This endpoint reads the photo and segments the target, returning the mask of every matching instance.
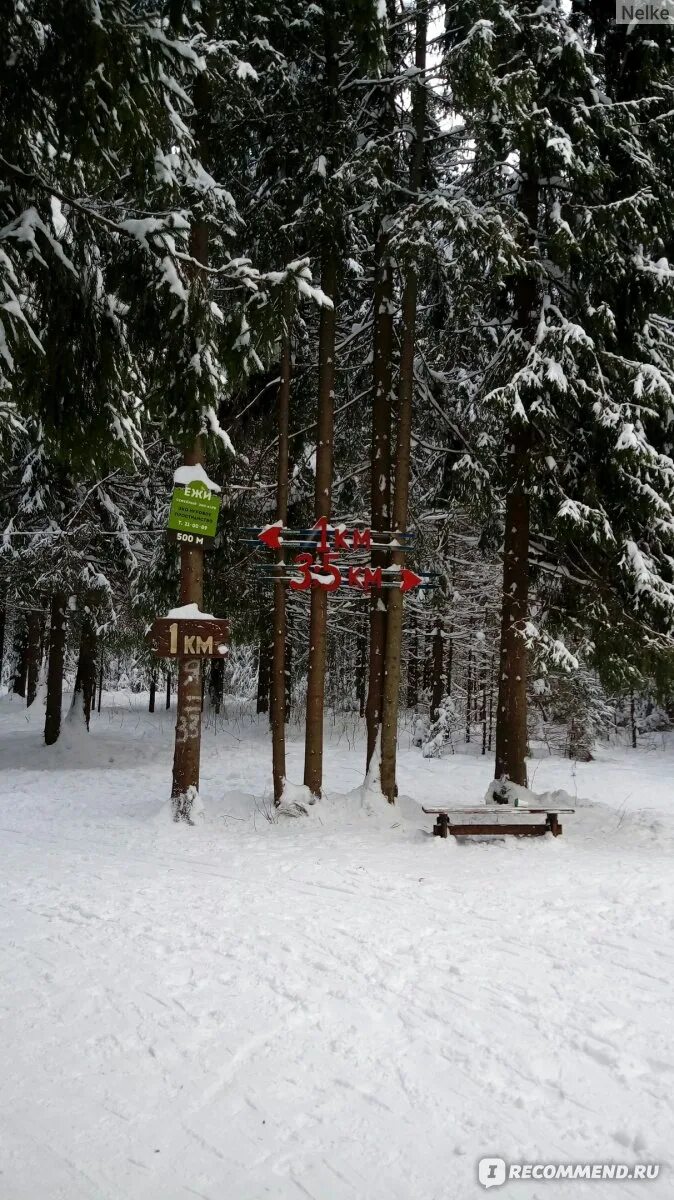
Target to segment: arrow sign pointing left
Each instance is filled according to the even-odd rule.
[[[276,523],[265,528],[257,535],[259,541],[266,545],[269,549],[277,550],[281,548],[281,536],[283,527],[281,523]]]

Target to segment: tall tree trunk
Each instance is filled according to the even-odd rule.
[[[148,709],[150,713],[155,713],[156,689],[156,671],[153,670],[150,677],[149,696],[149,704]]]
[[[192,809],[199,790],[202,696],[202,660],[197,658],[178,658],[177,663],[177,708],[171,796],[174,820],[192,824]],[[183,542],[180,549],[180,605],[194,603],[201,610],[203,602],[204,553],[202,548],[190,546]],[[186,466],[204,462],[201,440],[197,439],[193,448],[185,454]],[[193,240],[192,253],[199,249]]]
[[[408,662],[407,695],[406,701],[408,709],[416,709],[419,701],[419,654],[420,653],[418,619],[412,615],[410,622],[410,632]],[[385,740],[383,736],[382,743]]]
[[[224,669],[225,665],[224,660],[222,658],[212,660],[210,664],[209,679],[209,702],[216,716],[221,712],[224,693]]]
[[[25,699],[28,669],[28,632],[26,620],[20,614],[16,619],[14,633],[16,662],[12,684],[12,693]]]
[[[304,782],[313,796],[320,797],[322,785],[323,718],[327,646],[327,608],[328,596],[325,588],[316,588],[311,591],[305,753]],[[330,517],[332,483],[334,383],[335,325],[334,309],[323,308],[321,312],[319,340],[319,410],[316,464],[315,518]],[[336,258],[329,252],[322,273],[322,289],[330,298],[334,298],[336,289]]]
[[[171,704],[171,671],[167,669],[166,674],[166,696],[165,707],[167,711],[170,710]]]
[[[407,526],[410,473],[412,415],[414,391],[414,365],[418,279],[416,264],[411,261],[406,272],[402,303],[402,332],[398,399],[399,403],[392,524],[397,534],[405,533]],[[382,702],[381,787],[390,803],[394,803],[396,792],[396,767],[397,733],[401,667],[403,616],[403,592],[394,587],[389,593]],[[417,0],[416,22],[415,64],[420,74],[413,87],[412,113],[413,141],[411,152],[410,189],[412,193],[418,192],[422,186],[424,151],[424,134],[426,115],[426,94],[422,73],[426,64],[427,22],[427,0]],[[395,549],[391,556],[391,566],[403,567],[404,555]]]
[[[277,807],[281,803],[286,777],[285,740],[286,698],[286,644],[287,630],[286,607],[286,583],[280,578],[274,581],[273,635],[270,685],[273,777],[274,802]],[[291,370],[291,312],[287,309],[285,313],[285,325],[283,333],[280,360],[280,378],[277,400],[278,455],[277,466],[276,520],[286,527],[288,518],[289,474],[289,425]],[[277,563],[277,574],[283,575],[285,556],[281,549]]]
[[[96,672],[97,639],[93,620],[89,611],[83,613],[80,635],[79,653],[74,692],[69,715],[69,720],[73,722],[83,721],[89,731],[92,700],[95,686]]]
[[[480,670],[481,678],[481,707],[482,735],[482,748],[481,752],[483,756],[486,755],[487,743],[487,669],[484,659]]]
[[[318,356],[318,411],[314,511],[316,520],[330,515],[331,506],[333,461],[336,303],[338,260],[334,240],[327,229],[322,250],[321,288],[333,303],[332,307],[322,307],[320,316]],[[304,776],[304,782],[314,797],[319,798],[322,790],[323,724],[327,639],[327,591],[320,587],[311,590]],[[338,80],[337,40],[331,9],[328,5],[324,10],[325,54],[325,98],[324,132],[327,139],[335,123]]]
[[[48,657],[46,710],[45,715],[44,740],[47,745],[55,744],[60,735],[62,712],[62,698],[67,622],[67,596],[62,591],[52,594],[50,606],[49,652]]]
[[[269,712],[270,660],[270,650],[266,630],[260,634],[258,653],[258,673],[256,707],[257,715]]]
[[[437,616],[433,636],[433,657],[430,716],[432,721],[437,720],[444,692],[444,640],[441,618]]]
[[[41,610],[31,610],[28,616],[27,625],[27,634],[28,638],[27,653],[26,699],[27,707],[31,706],[36,698],[40,667],[43,614]]]
[[[182,657],[177,660],[177,709],[171,796],[174,820],[192,824],[192,810],[199,790],[203,689],[203,659]],[[209,227],[204,219],[195,221],[190,231],[191,277],[191,291],[196,305],[207,303],[210,277],[205,269],[209,263]],[[195,603],[202,610],[204,589],[204,548],[180,542],[180,605]],[[211,156],[212,122],[212,98],[209,72],[203,71],[196,80],[193,90],[194,116],[192,121],[202,162],[207,165]],[[218,10],[215,0],[205,0],[201,7],[203,25],[207,36],[212,37],[216,31]],[[204,465],[204,449],[202,437],[198,436],[190,447],[186,448],[184,462],[186,466]]]
[[[383,220],[377,236],[375,251],[375,272],[373,346],[373,386],[371,464],[371,527],[374,533],[391,529],[391,402],[393,338],[393,266],[388,251],[388,236]],[[370,601],[370,621],[368,687],[366,707],[367,743],[366,767],[368,770],[375,747],[381,721],[387,620],[386,591],[373,588]],[[371,556],[373,567],[386,567],[388,552],[374,546]]]
[[[466,685],[467,686],[466,695],[466,718],[465,741],[467,745],[471,742],[471,718],[472,716],[471,707],[473,699],[473,681],[472,658],[472,645],[468,651],[468,655]]]
[[[358,702],[359,712],[360,719],[365,716],[366,694],[366,682],[368,655],[368,643],[367,626],[363,625],[360,629],[360,635],[356,667],[356,694]]]
[[[98,689],[97,711],[99,715],[101,711],[104,674],[104,657],[102,649],[99,658]]]
[[[487,752],[491,753],[492,748],[493,730],[494,689],[494,656],[492,655],[489,677],[489,704],[488,727]]]
[[[530,443],[530,426],[526,415],[513,415],[508,433],[507,460],[507,491],[505,508],[499,682],[497,709],[495,778],[526,786],[527,720],[527,676],[528,658],[524,635],[528,613],[530,513],[528,488]],[[526,348],[530,344],[537,322],[537,290],[534,276],[530,273],[518,277],[515,290],[515,307],[516,323]],[[522,178],[519,206],[528,223],[527,254],[531,251],[538,224],[538,179],[530,163],[523,159],[521,164]]]
[[[286,610],[286,636],[285,659],[284,677],[285,681],[285,696],[284,719],[286,724],[289,722],[292,709],[292,668],[293,644],[288,619],[288,614]]]
[[[392,200],[390,192],[393,176],[393,140],[395,132],[395,106],[390,78],[394,73],[392,45],[395,14],[392,4],[387,4],[388,14],[387,40],[389,55],[386,74],[382,80],[379,100],[378,133],[381,145],[380,163],[383,180],[382,197],[374,249],[373,343],[373,380],[370,486],[371,527],[374,533],[391,530],[391,424],[392,416],[394,265],[391,257],[389,228]],[[387,620],[388,591],[372,589],[370,600],[370,624],[367,702],[365,710],[367,733],[366,770],[369,770],[379,733],[382,716]],[[370,557],[374,567],[386,567],[388,559],[387,550],[374,546]]]
[[[4,660],[5,639],[6,623],[6,610],[4,604],[0,609],[0,686],[2,681],[2,675]]]

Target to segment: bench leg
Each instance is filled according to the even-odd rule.
[[[433,829],[434,836],[439,836],[444,838],[448,838],[449,820],[448,815],[444,813],[437,814],[437,819]]]
[[[559,822],[557,814],[551,813],[553,814],[548,814],[547,821],[548,828],[554,837],[560,836],[563,831],[561,823]]]

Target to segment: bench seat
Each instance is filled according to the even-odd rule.
[[[447,838],[450,833],[454,836],[483,836],[487,835],[542,836],[549,832],[554,836],[562,835],[562,826],[558,818],[560,814],[573,814],[575,809],[558,807],[553,810],[540,806],[488,805],[484,804],[478,807],[434,808],[421,807],[424,813],[436,816],[433,832],[435,836]],[[513,817],[524,818],[530,816],[544,817],[539,821],[513,820]]]

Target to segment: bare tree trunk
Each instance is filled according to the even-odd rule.
[[[4,661],[5,638],[6,624],[6,610],[3,605],[0,609],[0,685],[2,680],[2,673]]]
[[[23,616],[18,616],[15,622],[15,647],[16,662],[12,684],[12,693],[26,699],[26,689],[28,669],[28,633],[27,624]]]
[[[630,715],[631,737],[632,748],[637,749],[637,729],[635,715],[635,703],[634,692],[632,691],[630,695]]]
[[[391,437],[393,322],[393,266],[388,251],[388,236],[385,224],[382,220],[375,245],[375,273],[373,343],[373,387],[371,465],[371,529],[377,532],[389,531],[391,521]],[[366,769],[369,769],[381,722],[387,618],[387,592],[373,588],[370,603],[370,622],[368,687],[366,707],[367,743]],[[385,567],[387,559],[386,550],[374,547],[370,558],[374,567]]]
[[[366,694],[366,685],[368,654],[368,636],[367,625],[363,624],[360,628],[360,635],[356,668],[356,693],[358,702],[360,719],[365,716]]]
[[[285,784],[286,770],[285,740],[286,682],[286,645],[287,629],[286,606],[286,585],[280,577],[274,583],[273,636],[271,670],[271,709],[272,755],[274,802],[276,806],[280,804]],[[277,401],[278,452],[276,506],[276,520],[286,527],[288,518],[289,474],[289,422],[291,375],[291,313],[286,309],[280,360],[280,379]],[[281,549],[277,563],[277,574],[283,575],[285,556]]]
[[[67,622],[67,597],[65,593],[57,592],[52,595],[50,608],[49,652],[48,656],[46,705],[45,714],[44,741],[48,745],[55,744],[60,735],[62,712],[62,698]]]
[[[515,416],[511,421],[508,437],[508,478],[505,511],[503,557],[503,585],[501,623],[499,683],[497,710],[495,778],[526,786],[527,720],[527,650],[524,638],[524,630],[528,616],[530,506],[528,491],[530,441],[530,426],[526,417]],[[537,318],[536,306],[537,296],[535,278],[531,275],[520,275],[515,290],[516,321],[526,344],[531,339]],[[530,165],[523,158],[520,209],[529,224],[528,250],[536,235],[538,220],[538,180]]]
[[[104,660],[103,651],[101,650],[99,663],[98,686],[98,692],[97,711],[99,715],[101,711],[104,671]]]
[[[490,684],[489,693],[489,706],[488,729],[488,739],[487,750],[490,754],[492,749],[493,727],[494,689],[494,661],[492,655],[492,660],[489,677]]]
[[[221,658],[212,660],[210,664],[209,679],[209,701],[215,715],[219,715],[221,711],[224,691],[224,660]]]
[[[468,651],[467,673],[466,682],[467,686],[466,697],[466,722],[465,741],[467,745],[471,742],[471,708],[473,696],[472,646]]]
[[[432,722],[438,717],[444,691],[444,642],[441,618],[437,616],[432,641],[433,650],[432,667],[431,698],[430,715]]]
[[[27,662],[26,695],[27,708],[31,706],[36,698],[40,666],[40,655],[42,632],[42,610],[31,610],[28,616],[27,625]]]
[[[400,356],[399,403],[392,524],[397,534],[405,533],[407,526],[410,471],[412,414],[414,393],[414,365],[418,279],[415,263],[410,263],[406,274],[402,302],[402,338]],[[394,802],[397,790],[396,777],[397,729],[401,670],[403,616],[403,592],[395,587],[389,594],[385,651],[385,664],[382,695],[381,787],[390,803]],[[413,86],[412,117],[414,136],[411,154],[410,191],[418,192],[422,184],[426,103],[425,86],[421,75]],[[417,0],[415,63],[420,72],[424,72],[426,61],[427,23],[427,0]],[[402,567],[405,555],[394,549],[391,558],[391,566]]]
[[[419,633],[417,617],[412,616],[410,623],[410,633],[408,663],[407,694],[407,708],[416,710],[419,700]],[[393,654],[393,644],[390,652]]]
[[[333,303],[332,307],[322,306],[320,315],[318,357],[318,410],[314,512],[316,520],[330,515],[331,507],[333,461],[336,303],[338,261],[336,248],[327,228],[322,249],[321,288]],[[307,687],[304,783],[314,797],[320,798],[322,787],[324,698],[327,643],[327,591],[321,587],[311,590],[308,682]],[[335,121],[338,84],[337,37],[330,6],[324,8],[325,87],[324,133],[328,140]]]
[[[270,661],[270,648],[265,631],[260,634],[258,653],[258,675],[256,705],[257,714],[269,713]]]
[[[323,718],[327,644],[327,592],[322,588],[315,588],[311,593],[305,751],[304,782],[313,796],[320,797],[322,788]],[[323,308],[321,312],[319,342],[319,398],[318,441],[316,463],[315,516],[317,520],[330,515],[332,485],[335,333],[336,326],[334,309]],[[322,276],[322,290],[334,300],[336,289],[336,257],[330,252],[325,261]]]
[[[425,618],[423,634],[423,648],[424,646],[423,659],[422,689],[425,694],[429,694],[432,674],[432,634],[428,628],[428,614],[425,614]]]
[[[284,719],[286,724],[290,721],[292,706],[292,665],[293,645],[288,626],[288,614],[286,610],[286,629],[285,668],[284,672],[285,684],[285,696]]]
[[[156,688],[156,672],[153,670],[150,677],[149,696],[149,706],[148,710],[151,714],[155,712]]]
[[[170,710],[171,704],[171,671],[167,669],[166,674],[166,698],[165,707],[167,711]]]
[[[82,617],[78,662],[75,685],[69,716],[69,720],[74,722],[83,720],[88,731],[90,726],[91,709],[96,677],[96,663],[97,639],[93,619],[90,613],[85,611]]]
[[[482,733],[482,748],[481,752],[483,756],[486,755],[487,741],[487,673],[486,666],[483,661],[481,668],[481,709]]]

